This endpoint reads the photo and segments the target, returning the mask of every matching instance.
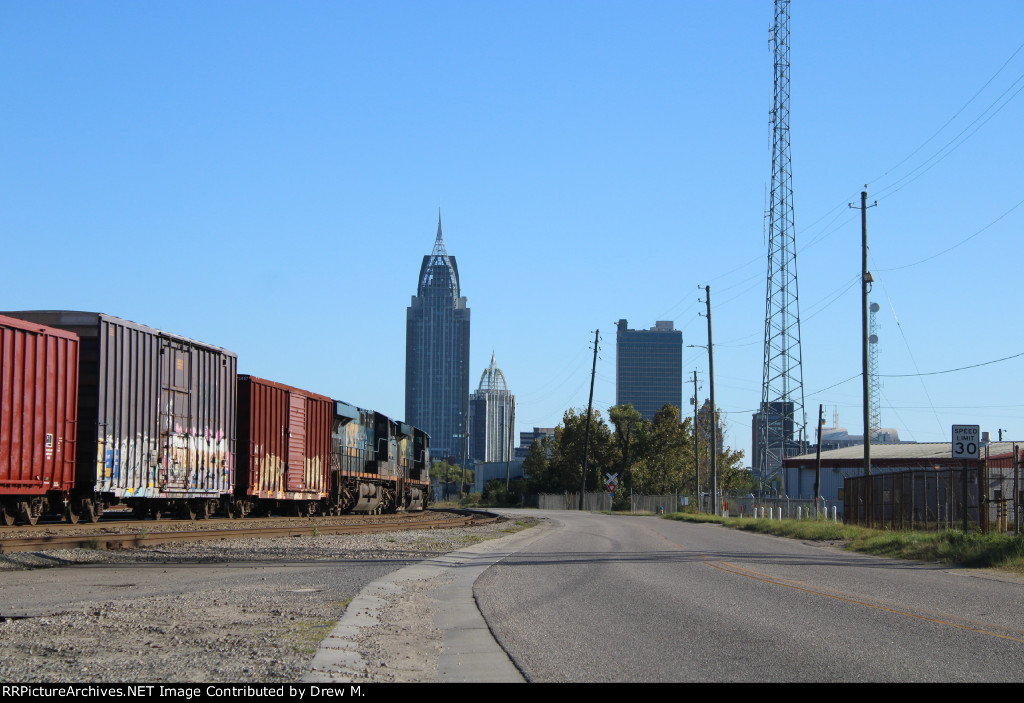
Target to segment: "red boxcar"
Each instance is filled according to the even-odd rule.
[[[78,311],[13,311],[5,314],[36,324],[43,324],[77,334],[80,341],[76,486],[70,502],[70,518],[96,521],[106,507],[123,501],[138,514],[156,517],[171,510],[188,517],[207,517],[224,508],[232,496],[237,358],[233,352],[102,313]]]
[[[234,513],[244,515],[255,510],[263,512],[274,511],[298,515],[311,515],[326,508],[330,493],[332,399],[283,384],[245,375],[238,375],[238,469],[236,473]]]
[[[0,316],[0,491],[0,521],[9,526],[19,519],[35,524],[42,513],[66,510],[75,477],[75,452],[79,339],[73,333],[4,316]]]

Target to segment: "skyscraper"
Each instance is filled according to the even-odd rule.
[[[491,365],[482,374],[477,391],[470,396],[470,408],[471,428],[470,441],[471,447],[470,456],[477,461],[486,462],[498,462],[510,460],[513,449],[513,430],[515,418],[515,397],[508,388],[504,373],[496,365],[496,359],[493,351]]]
[[[659,321],[649,330],[629,330],[627,320],[621,318],[617,324],[616,353],[616,406],[629,402],[646,419],[651,420],[659,409],[666,404],[674,404],[682,410],[682,332],[675,329],[672,321]]]
[[[455,258],[447,254],[443,238],[439,212],[437,235],[431,254],[424,256],[419,275],[417,292],[407,310],[407,327],[405,420],[427,432],[431,438],[431,455],[437,458],[453,457],[461,463],[465,453],[465,438],[468,418],[469,390],[470,311],[460,293],[458,270]]]

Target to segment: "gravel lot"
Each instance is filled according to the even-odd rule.
[[[293,682],[305,675],[320,640],[330,632],[352,598],[365,584],[407,564],[508,533],[508,523],[476,527],[342,536],[299,537],[174,544],[151,549],[115,551],[68,550],[0,555],[0,617],[0,626],[0,680],[7,682]],[[393,615],[378,628],[381,637],[413,630],[428,641],[431,637],[429,612],[396,602]],[[387,646],[367,640],[367,649],[379,671],[367,673],[366,680],[396,680],[387,669],[403,667],[400,661],[390,662]]]

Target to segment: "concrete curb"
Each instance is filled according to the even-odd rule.
[[[438,661],[438,682],[525,682],[524,678],[495,640],[478,608],[473,595],[473,583],[487,568],[529,545],[555,526],[550,523],[543,524],[505,537],[483,542],[405,567],[369,584],[352,600],[343,616],[329,635],[321,643],[302,682],[341,682],[364,681],[369,667],[357,642],[364,629],[382,625],[381,615],[388,602],[386,596],[401,596],[410,584],[435,579],[442,582],[426,592],[432,605],[434,625],[444,638]]]

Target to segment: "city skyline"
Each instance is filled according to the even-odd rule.
[[[716,404],[724,414],[727,444],[750,454],[751,417],[760,402],[765,300],[765,189],[770,178],[771,0],[732,3],[626,2],[419,3],[328,2],[227,4],[43,2],[3,6],[0,84],[9,103],[0,116],[0,196],[6,245],[5,309],[96,310],[233,350],[240,370],[400,417],[404,415],[405,310],[425,245],[425,226],[439,206],[475,311],[469,367],[480,370],[496,348],[518,395],[517,431],[557,425],[566,409],[587,407],[594,330],[602,330],[593,405],[605,415],[615,400],[612,330],[619,317],[642,329],[671,318],[684,335],[683,373],[687,389],[696,368],[702,401],[708,394],[704,285],[713,293]],[[995,0],[964,7],[945,0],[839,2],[792,4],[791,124],[806,406],[861,434],[859,270],[860,216],[854,205],[867,183],[869,260],[879,312],[880,423],[910,441],[946,441],[952,424],[978,424],[995,435],[1024,438],[1023,336],[1008,314],[1021,289],[1015,262],[1024,215],[1022,97],[1024,4]]]

